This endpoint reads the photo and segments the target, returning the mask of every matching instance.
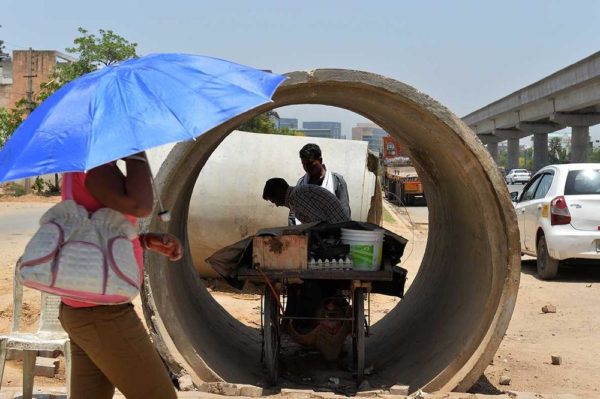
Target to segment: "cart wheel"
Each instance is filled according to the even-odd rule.
[[[364,301],[364,292],[362,288],[358,288],[354,290],[353,307],[355,329],[353,340],[353,346],[354,358],[357,368],[357,380],[360,385],[364,377],[365,359],[365,324]]]
[[[268,379],[271,384],[276,385],[278,380],[279,368],[280,333],[279,324],[279,312],[277,299],[274,295],[269,287],[266,287],[264,297],[264,305],[263,307],[264,313],[263,334],[264,358],[268,374]]]

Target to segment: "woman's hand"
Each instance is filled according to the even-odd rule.
[[[172,235],[167,233],[148,233],[140,235],[140,239],[143,248],[166,256],[172,261],[176,261],[182,258],[183,251],[183,247],[179,239]]]

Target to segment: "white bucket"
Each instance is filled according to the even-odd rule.
[[[343,243],[350,245],[350,256],[353,262],[353,270],[374,271],[379,270],[381,263],[383,242],[384,230],[378,229],[373,231],[349,229],[341,228],[342,234],[341,238]]]

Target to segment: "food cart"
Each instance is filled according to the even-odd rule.
[[[346,222],[334,225],[323,223],[261,230],[254,237],[235,244],[218,252],[206,260],[229,281],[250,281],[263,287],[261,301],[262,359],[266,367],[268,380],[274,385],[278,381],[281,335],[284,327],[298,320],[309,320],[319,323],[342,322],[350,325],[348,333],[352,338],[352,353],[358,384],[363,380],[365,367],[365,341],[370,331],[370,293],[379,292],[402,297],[407,271],[396,265],[402,255],[407,240],[375,225],[357,222]],[[349,313],[323,310],[317,314],[293,314],[287,309],[290,284],[302,281],[316,284],[332,282],[339,288],[336,294],[349,304]],[[378,243],[376,238],[370,248],[368,240],[354,236],[377,235],[382,236]],[[370,263],[361,262],[360,256],[365,254],[365,249],[367,255],[372,257]]]

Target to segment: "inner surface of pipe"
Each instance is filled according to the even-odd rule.
[[[365,72],[325,69],[308,72],[293,72],[275,94],[273,102],[233,119],[190,142],[180,143],[173,148],[157,175],[162,200],[172,213],[172,221],[166,227],[153,216],[146,227],[150,230],[167,230],[185,240],[189,200],[200,170],[211,154],[227,134],[246,120],[270,109],[295,104],[320,104],[340,107],[360,114],[376,123],[408,149],[427,193],[429,212],[429,236],[426,250],[419,272],[406,296],[394,309],[372,328],[372,334],[366,341],[366,364],[373,364],[381,380],[410,385],[411,390],[466,390],[477,380],[492,359],[508,326],[516,299],[520,272],[520,251],[516,219],[508,193],[492,159],[470,129],[442,105],[411,87],[394,80]],[[228,314],[212,297],[199,278],[188,253],[178,265],[151,254],[146,255],[146,282],[143,297],[145,315],[161,354],[175,371],[183,369],[197,381],[225,380],[229,382],[254,384],[263,379],[263,370],[260,366],[260,331],[243,325]]]

